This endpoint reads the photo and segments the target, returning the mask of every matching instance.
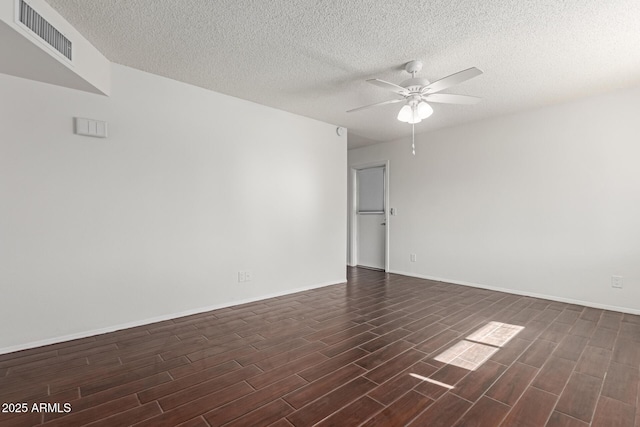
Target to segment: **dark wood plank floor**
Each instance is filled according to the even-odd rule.
[[[640,412],[638,408],[640,352],[640,317],[621,313],[359,269],[348,269],[348,283],[11,354],[0,355],[0,403],[28,403],[29,413],[0,413],[0,426],[127,426],[359,426],[608,426],[640,427]],[[472,335],[492,322],[524,327],[506,343]],[[70,403],[70,413],[31,412],[33,403]]]

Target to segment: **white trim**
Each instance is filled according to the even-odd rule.
[[[385,232],[385,248],[384,246],[385,255],[384,270],[389,272],[390,262],[390,229],[391,227],[389,201],[390,203],[390,190],[389,179],[390,173],[389,164],[389,160],[381,160],[383,161],[370,162],[361,164],[349,165],[349,172],[350,179],[349,192],[349,199],[350,197],[349,210],[348,235],[349,243],[348,247],[349,251],[347,265],[354,266],[358,265],[358,236],[357,231],[358,227],[357,216],[357,170],[366,169],[374,167],[384,167],[384,184]]]
[[[287,295],[328,286],[340,284],[346,282],[346,278],[338,280],[326,282],[309,286],[269,294],[258,297],[245,299],[203,307],[131,322],[103,328],[72,334],[17,345],[3,348],[0,348],[0,355],[33,348],[89,337],[116,331],[145,325],[187,316],[214,310],[258,301]]]
[[[512,294],[537,298],[566,303],[581,305],[589,307],[602,309],[637,315],[640,315],[640,310],[617,306],[613,306],[587,301],[550,295],[507,288],[498,287],[463,281],[441,278],[425,275],[394,270],[389,270],[388,273],[401,275],[442,282],[471,287],[484,289]]]

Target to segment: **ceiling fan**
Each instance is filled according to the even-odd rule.
[[[403,98],[400,98],[376,103],[346,111],[350,113],[378,106],[401,102],[405,103],[398,114],[398,120],[412,124],[418,123],[432,114],[433,110],[429,103],[443,103],[471,105],[477,103],[481,98],[466,95],[448,94],[437,93],[454,86],[479,75],[483,72],[474,67],[450,75],[434,82],[430,82],[424,78],[419,78],[415,76],[422,68],[422,62],[414,59],[405,65],[405,69],[412,77],[400,83],[399,85],[378,79],[369,79],[367,82],[391,91]]]
[[[405,104],[400,110],[397,116],[398,121],[412,124],[412,149],[415,156],[415,124],[429,117],[434,111],[428,103],[442,103],[472,105],[478,102],[481,98],[465,95],[437,93],[454,86],[479,75],[483,72],[475,67],[469,68],[440,79],[434,82],[430,82],[424,78],[419,78],[415,76],[422,68],[422,61],[414,60],[405,64],[405,70],[412,76],[398,85],[379,79],[369,79],[367,82],[386,89],[402,97],[397,99],[388,100],[360,107],[347,111],[349,113],[383,105],[404,102]]]

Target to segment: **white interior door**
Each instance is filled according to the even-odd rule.
[[[385,196],[385,166],[357,170],[357,221],[358,259],[356,263],[360,266],[385,270],[386,219]]]

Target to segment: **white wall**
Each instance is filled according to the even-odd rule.
[[[112,97],[99,96],[0,74],[0,326],[0,352],[67,337],[173,315],[345,280],[346,190],[346,137],[337,137],[334,126],[124,67],[113,65]],[[72,133],[72,118],[78,116],[108,121],[110,138],[100,139],[77,136]],[[238,270],[252,270],[254,280],[242,284],[237,282]]]
[[[640,313],[640,87],[565,104],[442,130],[418,136],[416,158],[411,155],[410,141],[402,140],[349,151],[348,159],[350,166],[389,159],[390,206],[397,209],[399,215],[390,217],[390,270],[405,274],[510,290],[519,293],[547,296],[562,300],[580,301],[590,305]],[[611,274],[624,276],[624,289],[611,289]],[[417,254],[417,263],[409,262],[409,253]]]

